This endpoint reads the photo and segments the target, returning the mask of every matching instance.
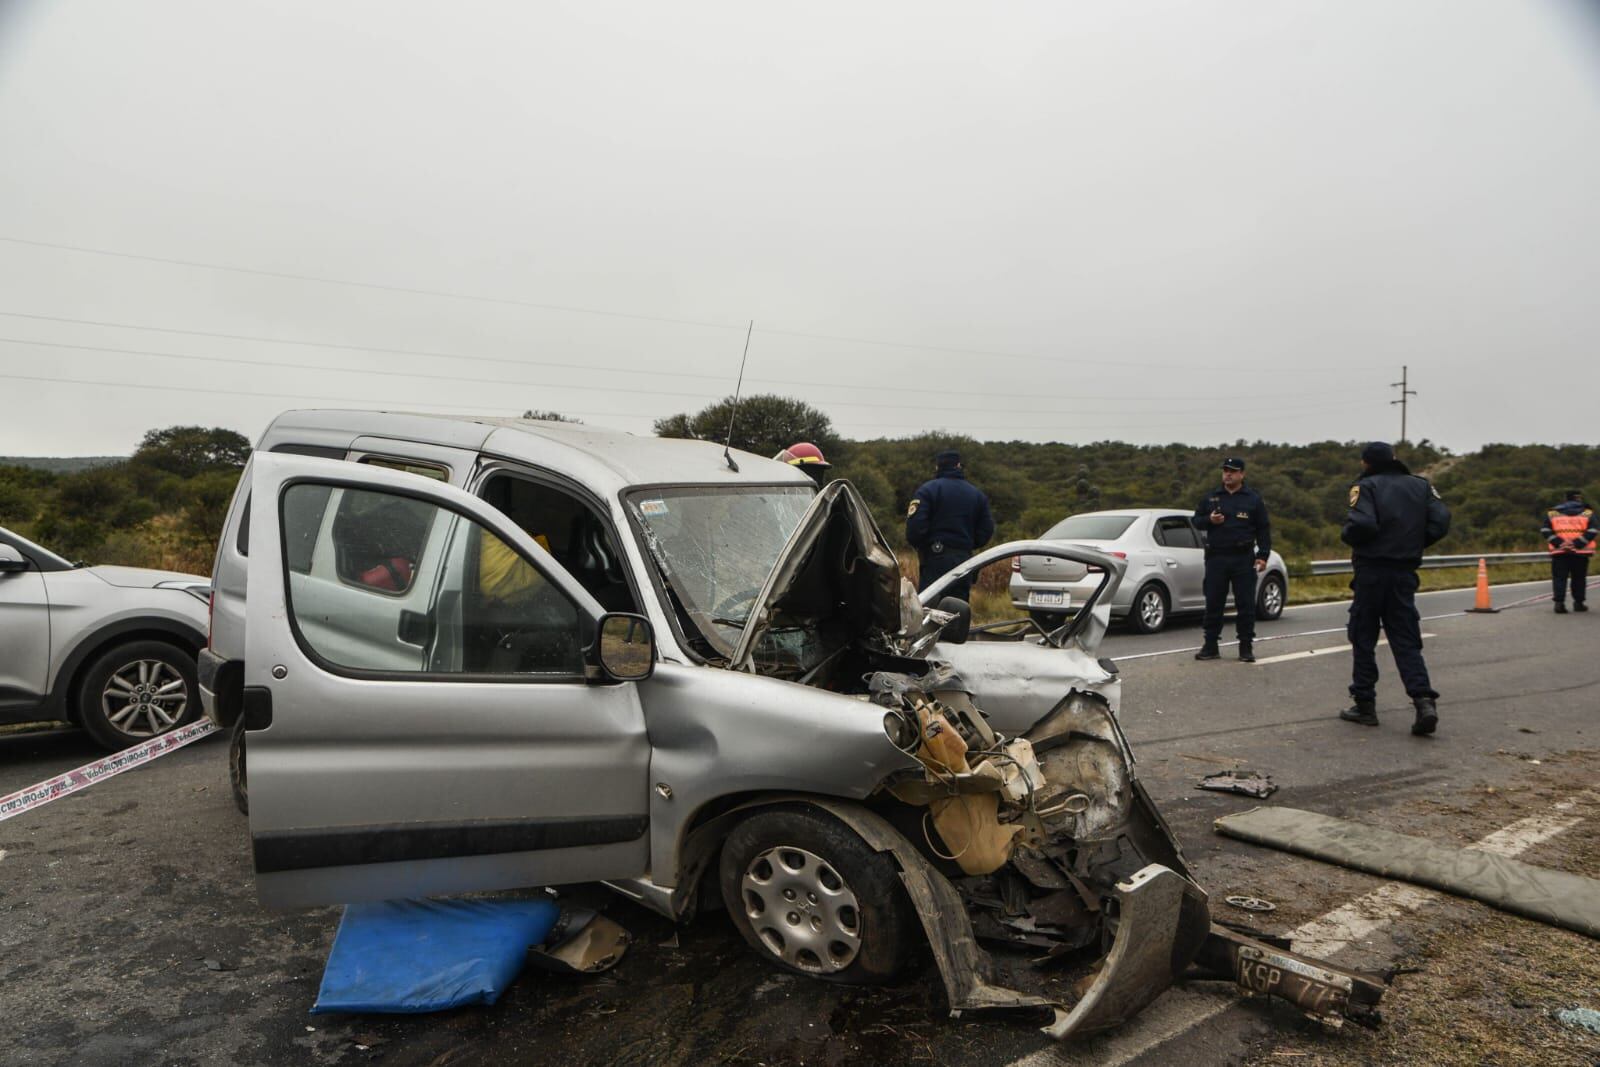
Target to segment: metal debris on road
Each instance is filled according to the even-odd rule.
[[[1269,776],[1252,770],[1237,769],[1232,771],[1217,772],[1206,776],[1198,783],[1199,788],[1214,791],[1228,792],[1263,799],[1277,791],[1278,787]]]
[[[1270,912],[1276,910],[1276,905],[1268,900],[1242,895],[1235,895],[1224,898],[1224,903],[1243,910],[1255,912]]]

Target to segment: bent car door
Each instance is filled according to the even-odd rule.
[[[928,651],[928,659],[949,662],[972,688],[975,702],[987,713],[994,728],[1016,736],[1026,732],[1073,690],[1093,690],[1115,695],[1118,676],[1097,659],[1097,649],[1109,624],[1109,606],[1127,566],[1124,560],[1086,546],[1054,541],[1018,541],[995,546],[972,557],[921,592],[923,606],[936,605],[951,584],[992,564],[1018,555],[1045,556],[1085,565],[1104,575],[1104,580],[1064,625],[1046,636],[1035,630],[1014,639],[984,640],[977,635],[960,644],[941,640]]]
[[[542,548],[499,512],[459,489],[417,475],[326,459],[258,453],[252,466],[245,684],[251,836],[260,898],[276,906],[341,902],[642,876],[648,866],[647,770],[650,752],[636,683],[596,683],[584,658],[602,609]]]

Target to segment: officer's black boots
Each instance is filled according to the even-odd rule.
[[[1419,697],[1414,700],[1416,715],[1411,731],[1413,735],[1424,736],[1433,734],[1437,727],[1438,716],[1435,699],[1426,697]]]
[[[1343,720],[1369,726],[1375,726],[1379,725],[1375,707],[1375,700],[1363,700],[1357,699],[1352,706],[1340,712],[1339,717]]]
[[[1589,610],[1585,601],[1576,601],[1574,604],[1573,610],[1581,613]]]
[[[1239,648],[1238,657],[1240,661],[1252,663],[1256,661],[1253,652],[1253,644],[1249,641],[1241,641]]]
[[[1554,613],[1559,614],[1564,614],[1568,613],[1568,609],[1563,601],[1556,601],[1554,605]]]
[[[1196,653],[1194,658],[1197,660],[1212,660],[1217,659],[1221,656],[1217,644],[1214,640],[1208,640],[1203,643],[1203,647]]]

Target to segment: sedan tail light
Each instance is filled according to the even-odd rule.
[[[1020,572],[1022,568],[1022,560],[1021,556],[1012,557],[1010,569],[1014,572]]]
[[[1127,553],[1120,551],[1112,551],[1108,554],[1120,559],[1127,559]]]

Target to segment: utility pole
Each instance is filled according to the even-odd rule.
[[[1391,387],[1400,389],[1400,398],[1392,401],[1391,405],[1401,405],[1401,431],[1399,442],[1405,442],[1406,436],[1408,398],[1417,395],[1416,391],[1408,388],[1408,367],[1403,364],[1402,373],[1402,381],[1391,383]]]

